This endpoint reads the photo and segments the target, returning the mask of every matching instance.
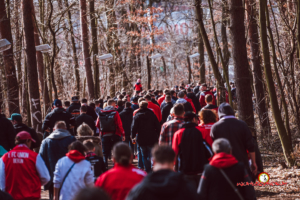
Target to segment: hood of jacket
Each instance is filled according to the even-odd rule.
[[[58,130],[54,130],[47,138],[52,139],[60,139],[71,136],[71,135],[68,130],[62,129],[56,129]]]
[[[113,111],[111,110],[115,111],[116,109],[112,106],[108,106],[104,108],[103,111]]]
[[[217,168],[225,168],[230,167],[238,163],[238,162],[234,156],[230,154],[224,153],[223,152],[221,153],[215,154],[213,158],[212,159],[209,164]]]
[[[22,129],[22,130],[26,128],[28,128],[25,124],[21,123],[19,124],[15,124],[13,125],[16,130],[18,129]]]
[[[188,101],[182,98],[179,99],[175,102],[178,103],[182,103],[183,104],[187,102]]]
[[[85,160],[85,156],[80,153],[80,152],[76,150],[72,150],[70,151],[65,155],[74,162],[77,163],[83,160]]]
[[[225,116],[233,116],[235,115],[233,110],[229,104],[227,103],[223,103],[219,106],[218,110],[218,114],[220,119]]]
[[[165,169],[167,170],[160,170],[156,172],[154,172],[145,177],[143,182],[149,191],[155,194],[155,196],[165,196],[167,200],[168,199],[171,199],[177,195],[177,191],[181,190],[184,186],[183,185],[185,184],[184,177],[182,173],[177,173],[173,171],[169,170]]]

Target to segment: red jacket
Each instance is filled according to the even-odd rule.
[[[107,193],[111,196],[112,200],[124,200],[128,194],[131,189],[137,184],[141,182],[146,175],[146,172],[143,171],[136,168],[132,165],[131,165],[127,167],[122,166],[116,163],[114,167],[100,176],[97,180],[95,184],[95,186],[103,188]]]
[[[182,136],[185,129],[186,128],[182,128],[175,132],[173,139],[172,145],[172,149],[174,150],[176,155],[178,155],[179,151],[179,146],[181,142]],[[195,127],[200,131],[201,131],[203,139],[209,144],[212,143],[208,138],[205,131],[205,133],[202,132],[203,129],[201,127],[197,126]]]
[[[161,106],[162,103],[165,99],[165,95],[166,97],[165,93],[164,95],[160,97],[157,101],[160,106]]]
[[[216,105],[214,94],[211,92],[209,91],[211,90],[207,90],[202,92],[201,92],[199,101],[200,101],[201,108],[205,106],[206,106],[205,97],[207,94],[211,94],[213,98],[213,105]]]
[[[210,135],[211,128],[214,123],[210,123],[208,124],[204,124],[198,127],[200,128],[197,128],[201,131],[203,139],[210,145],[211,148],[212,146],[213,141]]]
[[[106,111],[104,110],[101,112],[116,112],[116,113],[114,117],[114,121],[116,126],[116,130],[115,134],[121,136],[125,136],[125,132],[123,128],[122,122],[119,114],[116,110],[110,110]],[[104,132],[102,134],[100,127],[100,121],[99,116],[96,123],[96,126],[99,130],[99,132],[101,135],[102,136],[108,133]]]
[[[185,100],[190,103],[192,107],[194,112],[196,113],[196,110],[192,101],[192,99],[186,97]]]
[[[45,164],[41,156],[36,153],[32,151],[25,145],[22,144],[17,146],[3,156],[0,161],[0,173],[1,189],[7,192],[16,200],[23,200],[25,199],[36,200],[40,199],[41,195],[41,186],[44,185],[50,181],[50,176]]]
[[[134,87],[135,89],[135,91],[141,91],[142,90],[142,86],[141,83],[136,83]]]
[[[148,108],[152,110],[153,110],[153,111],[157,117],[159,122],[161,122],[162,118],[162,115],[161,110],[159,106],[151,102],[148,102]]]

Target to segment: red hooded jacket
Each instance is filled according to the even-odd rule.
[[[193,112],[196,113],[196,110],[194,105],[192,101],[192,99],[186,97],[185,100],[190,103],[193,109]]]
[[[225,168],[230,167],[238,163],[238,161],[236,159],[233,155],[222,152],[222,153],[215,154],[212,159],[209,163],[211,165],[217,168]]]
[[[143,171],[136,168],[132,165],[130,165],[127,167],[122,166],[117,163],[116,162],[114,167],[103,174],[98,178],[95,184],[95,186],[103,188],[111,197],[112,200],[124,200],[128,194],[131,189],[137,184],[141,182],[146,175],[146,172]]]
[[[213,99],[213,105],[216,105],[214,94],[211,92],[209,91],[211,90],[208,90],[201,92],[199,100],[200,102],[201,108],[205,106],[206,106],[205,97],[208,93],[209,94],[212,95]]]
[[[200,128],[197,128],[201,131],[203,138],[210,146],[211,148],[213,141],[210,135],[211,128],[214,123],[207,123],[209,124],[204,124],[198,127]]]
[[[162,118],[162,115],[161,110],[159,106],[151,102],[148,102],[148,108],[152,110],[153,110],[153,111],[157,117],[159,122],[161,122]]]
[[[123,128],[122,122],[119,114],[116,110],[106,110],[108,111],[103,110],[102,112],[116,112],[115,116],[114,117],[114,121],[116,126],[116,130],[115,134],[120,136],[122,136],[120,137],[125,136],[125,132]],[[100,127],[100,121],[99,116],[96,123],[96,126],[99,130],[99,132],[102,136],[106,134],[108,133],[104,132],[102,134]]]
[[[165,93],[164,95],[160,97],[157,101],[160,106],[161,106],[161,105],[165,99],[165,95],[166,97]]]

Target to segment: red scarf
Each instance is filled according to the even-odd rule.
[[[93,152],[89,152],[86,154],[86,158],[94,156],[95,156],[97,155]]]
[[[223,152],[221,153],[215,154],[213,158],[212,159],[209,164],[217,168],[225,168],[230,167],[238,163],[238,162],[235,157],[230,154],[224,153]]]
[[[71,150],[70,152],[65,155],[74,162],[77,163],[83,160],[85,160],[85,158],[79,151],[75,150]]]

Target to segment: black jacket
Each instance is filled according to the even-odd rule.
[[[198,199],[213,200],[225,199],[236,200],[240,200],[238,196],[234,191],[220,171],[219,168],[207,164],[202,175],[198,189],[198,193],[201,197]],[[245,200],[251,200],[255,199],[255,192],[252,186],[237,186],[237,183],[246,182],[252,182],[243,164],[240,162],[234,165],[223,169],[223,170],[228,177],[236,188],[238,189],[239,193],[243,196]]]
[[[147,108],[145,109],[140,109],[134,116],[131,128],[131,134],[132,138],[135,138],[137,134],[137,143],[141,146],[151,146],[158,142],[158,140],[160,132],[160,124],[154,112]]]
[[[119,114],[122,122],[123,128],[125,132],[125,136],[130,136],[131,134],[131,126],[133,119],[133,109],[131,108],[126,108]]]
[[[255,152],[255,144],[253,143],[252,136],[250,130],[245,122],[235,118],[221,119],[225,116],[233,116],[234,112],[229,104],[223,103],[219,107],[219,114],[220,120],[212,126],[210,135],[213,140],[220,138],[224,138],[228,139],[231,145],[232,149],[232,154],[236,159],[244,164],[250,172],[249,163],[248,161],[247,150],[250,152]]]
[[[80,115],[80,111],[81,105],[80,103],[71,103],[71,105],[65,110],[70,113],[75,117],[79,116]]]
[[[121,106],[117,108],[116,111],[118,111],[120,113],[124,110],[124,106]]]
[[[0,145],[5,149],[8,151],[15,147],[15,141],[16,133],[14,128],[12,124],[5,116],[6,115],[0,114]]]
[[[75,125],[75,119],[70,113],[66,111],[62,108],[55,108],[46,116],[42,126],[42,131],[45,132],[49,127],[50,129],[50,133],[53,132],[53,128],[54,128],[56,122],[60,121],[64,121],[66,124],[68,131],[70,127],[70,125],[73,126]],[[50,134],[44,134],[44,138],[46,138],[45,136]]]
[[[159,104],[155,99],[151,98],[151,102],[159,106],[161,106]]]
[[[74,132],[76,136],[77,134],[77,128],[84,123],[85,123],[94,131],[94,135],[96,133],[96,129],[95,122],[92,117],[84,113],[82,114],[75,119],[75,123]]]
[[[198,99],[194,93],[188,93],[187,96],[188,98],[192,99],[192,101],[196,110],[196,114],[197,113],[199,112],[201,108],[199,98]]]
[[[196,86],[195,88],[194,86],[193,93],[196,94],[199,92],[200,86]]]
[[[160,170],[147,175],[142,182],[133,188],[127,196],[126,200],[186,200],[195,200],[199,198],[197,198],[196,189],[193,184],[192,184],[185,179],[183,174],[172,171],[167,169],[165,170]]]
[[[105,166],[103,158],[94,154],[94,155],[89,156],[89,154],[88,152],[86,159],[88,161],[91,163],[94,174],[94,178],[95,180],[102,174],[106,171],[106,164]]]
[[[182,104],[184,107],[185,112],[190,112],[188,111],[193,112],[194,112],[192,105],[188,102],[184,102],[186,103],[182,103]],[[175,104],[174,105],[175,107]]]
[[[170,111],[173,107],[173,106],[172,102],[167,102],[169,103],[165,103],[161,110],[162,114],[162,119],[161,124],[165,123],[170,113]]]
[[[87,106],[87,113],[86,114],[92,117],[94,121],[96,121],[98,116],[97,115],[93,107],[89,106]]]
[[[10,194],[7,193],[0,190],[0,199],[3,200],[13,200],[13,199]]]
[[[36,143],[32,143],[31,148],[31,149],[35,148],[39,148],[41,144],[41,140],[39,139],[38,135],[34,129],[29,127],[26,125],[22,123],[20,124],[15,124],[14,126],[16,133],[17,134],[22,131],[26,131],[26,132],[30,133],[31,137],[36,141]]]

